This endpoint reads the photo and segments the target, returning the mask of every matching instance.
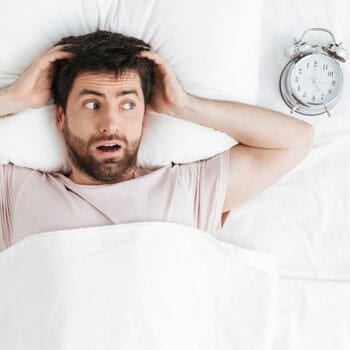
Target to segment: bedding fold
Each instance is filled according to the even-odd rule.
[[[275,312],[276,274],[273,260],[269,256],[219,241],[205,232],[180,225],[160,222],[144,222],[140,223],[105,226],[34,234],[23,239],[0,254],[0,348],[14,350],[65,349],[170,349],[267,349],[271,346]]]

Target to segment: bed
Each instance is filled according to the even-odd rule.
[[[214,235],[180,225],[152,222],[40,233],[24,239],[0,252],[0,348],[9,349],[113,349],[117,348],[132,349],[349,349],[350,345],[350,184],[350,134],[349,63],[343,63],[344,89],[341,99],[329,116],[294,116],[314,125],[315,141],[311,152],[299,165],[262,193],[231,212],[223,228]],[[236,100],[277,110],[286,114],[291,113],[281,98],[278,86],[279,76],[287,60],[284,50],[309,27],[328,28],[346,48],[350,48],[349,2],[345,0],[289,0],[219,1],[121,0],[53,1],[50,5],[42,0],[12,2],[5,0],[0,3],[0,86],[8,86],[37,57],[65,35],[88,33],[98,28],[123,32],[145,39],[172,64],[181,82],[188,91],[204,97]],[[45,171],[63,170],[67,165],[62,139],[55,129],[52,104],[41,109],[29,110],[0,121],[0,164],[12,163]],[[151,114],[138,160],[140,166],[156,168],[172,161],[185,163],[209,157],[238,143],[222,133],[161,115]],[[15,133],[25,140],[27,149],[17,147],[13,139]],[[182,147],[173,147],[180,139]],[[51,153],[42,151],[51,146]],[[159,141],[165,146],[159,150]]]

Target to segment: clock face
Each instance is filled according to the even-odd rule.
[[[311,54],[300,59],[295,65],[290,75],[291,90],[296,99],[305,104],[310,105],[322,105],[331,101],[341,92],[343,81],[342,71],[339,64],[335,60],[328,56],[323,54]]]

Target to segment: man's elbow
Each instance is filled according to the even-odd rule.
[[[289,147],[289,154],[293,155],[294,160],[295,164],[297,164],[306,158],[310,152],[314,143],[315,131],[313,125],[305,122],[301,130],[300,128],[298,135],[298,138],[295,146],[291,147]]]
[[[313,146],[314,142],[315,132],[314,127],[310,124],[305,123],[306,125],[305,127],[302,135],[300,135],[300,140],[296,149],[295,147],[296,156],[298,160],[298,163],[304,160],[309,154]]]

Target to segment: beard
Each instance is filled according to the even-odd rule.
[[[124,136],[116,135],[103,136],[101,135],[91,137],[88,142],[70,132],[66,120],[63,133],[69,157],[73,165],[82,172],[95,180],[106,183],[114,183],[124,181],[130,179],[133,175],[136,167],[137,155],[141,139],[141,137],[137,140],[129,142]],[[96,149],[93,144],[100,141],[110,141],[108,140],[122,141],[123,146],[120,154],[116,157],[105,158],[100,160],[95,157],[93,153]]]

